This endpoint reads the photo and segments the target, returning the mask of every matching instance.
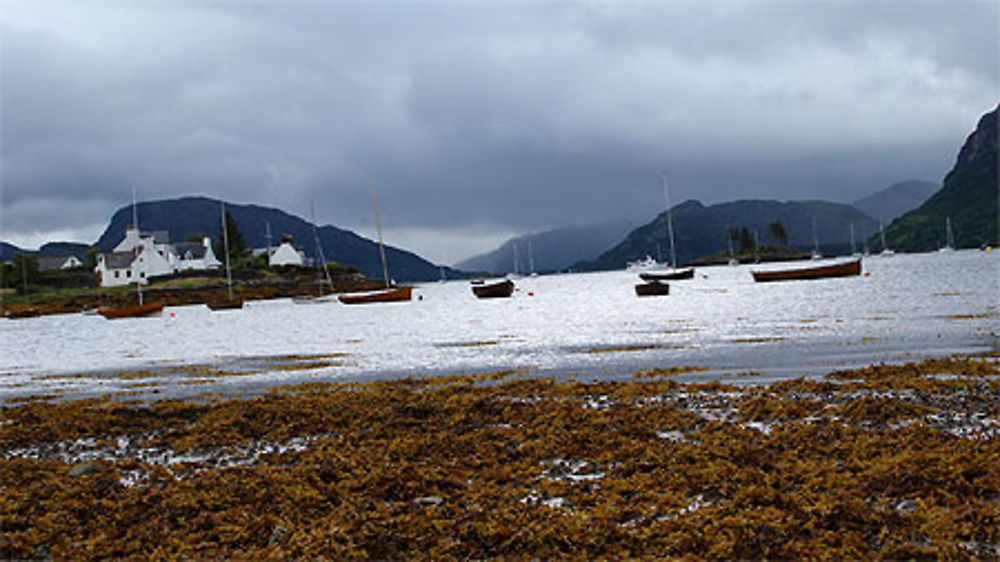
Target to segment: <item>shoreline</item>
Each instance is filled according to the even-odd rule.
[[[36,402],[0,409],[0,515],[0,557],[249,556],[413,558],[572,557],[844,558],[991,557],[1000,553],[1000,365],[996,352],[984,358],[950,357],[837,371],[824,376],[742,386],[725,381],[682,383],[685,369],[638,372],[625,380],[587,382],[525,375],[515,371],[350,383],[319,382],[280,387],[249,398],[206,397],[203,403],[175,400],[134,403],[96,399],[54,403]]]

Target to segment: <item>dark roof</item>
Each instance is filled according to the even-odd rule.
[[[70,258],[75,256],[43,256],[38,258],[38,266],[40,271],[51,271],[61,269]]]
[[[104,253],[105,267],[108,269],[122,269],[129,268],[137,256],[136,252],[128,251],[123,252],[114,252]]]
[[[182,259],[203,259],[206,253],[206,247],[201,242],[186,242],[184,243],[179,243],[174,245],[177,255]],[[190,256],[186,255],[190,252]]]

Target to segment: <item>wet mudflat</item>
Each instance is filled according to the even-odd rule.
[[[383,559],[520,557],[905,558],[915,557],[992,558],[1000,552],[1000,368],[996,357],[946,357],[895,365],[886,364],[764,384],[678,381],[702,372],[696,365],[642,370],[618,381],[529,376],[520,371],[343,383],[317,382],[282,387],[242,399],[203,396],[198,400],[125,401],[121,398],[74,401],[25,398],[0,410],[0,557],[367,557]],[[338,361],[338,357],[308,357],[303,362]]]

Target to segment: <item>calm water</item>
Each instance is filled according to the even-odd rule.
[[[699,268],[695,280],[672,282],[670,296],[637,298],[633,290],[637,277],[624,271],[520,278],[516,295],[508,300],[476,300],[466,281],[418,285],[413,302],[363,306],[293,304],[290,300],[255,301],[242,311],[212,312],[202,306],[168,307],[161,318],[108,321],[99,316],[65,315],[0,322],[0,401],[14,396],[56,392],[70,397],[157,388],[162,396],[217,391],[239,394],[272,385],[310,380],[352,380],[389,376],[478,372],[514,368],[529,372],[620,378],[641,368],[698,365],[709,369],[689,377],[703,378],[759,372],[754,381],[823,373],[839,368],[962,352],[997,351],[1000,320],[1000,252],[967,251],[866,258],[863,277],[755,285],[746,266]],[[244,376],[194,378],[169,371],[176,364],[209,364]],[[279,356],[342,354],[333,365],[299,370],[293,360],[267,360]],[[121,379],[115,371],[149,367],[154,371]]]

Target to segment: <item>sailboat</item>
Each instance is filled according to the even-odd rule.
[[[727,227],[728,255],[728,265],[733,266],[739,265],[739,260],[734,256],[733,239],[732,235],[729,231],[729,228]]]
[[[383,273],[384,288],[379,290],[348,294],[339,294],[339,300],[345,304],[361,304],[381,302],[408,301],[412,299],[412,286],[392,286],[389,276],[376,198],[374,189],[369,187],[372,194],[379,250]]]
[[[946,217],[946,245],[939,249],[939,252],[951,252],[955,250],[953,233],[952,231],[950,217]]]
[[[158,301],[145,304],[141,287],[142,283],[143,275],[136,275],[137,300],[138,304],[133,306],[116,307],[108,306],[102,306],[98,308],[97,313],[108,319],[114,319],[140,317],[151,317],[160,315],[164,307],[164,303]],[[133,225],[138,231],[139,225],[137,215],[137,208],[135,192],[135,188],[133,186]],[[142,247],[132,248],[138,260],[138,254],[142,251]]]
[[[318,234],[318,230],[313,203],[310,200],[310,214],[313,225],[314,241],[321,264],[324,275],[318,281],[318,296],[306,295],[300,295],[293,297],[293,302],[297,304],[317,304],[330,302],[333,296],[324,296],[323,291],[323,286],[324,282],[332,288],[332,279],[330,275],[322,245]]]
[[[225,256],[225,266],[228,294],[227,299],[221,299],[211,300],[206,303],[211,310],[216,310],[239,309],[243,307],[244,302],[242,297],[234,297],[232,287],[232,281],[228,241],[228,227],[226,219],[225,203],[221,201],[221,218],[223,241]]]
[[[880,254],[883,257],[890,257],[896,253],[888,247],[886,241],[884,226],[882,221],[880,217],[880,232],[882,247],[883,248]]]
[[[668,190],[666,172],[663,175],[664,191],[667,205],[667,217],[668,233],[670,244],[670,254],[671,260],[670,267],[665,269],[653,270],[640,273],[640,278],[646,281],[681,280],[686,279],[690,279],[694,277],[694,267],[689,267],[678,269],[676,262],[675,240],[672,219],[672,211],[670,205],[670,199]]]
[[[821,259],[823,256],[819,249],[818,238],[818,234],[816,224],[816,218],[814,214],[811,221],[812,225],[813,243],[814,241],[813,249],[811,255],[811,259],[816,260]]]

